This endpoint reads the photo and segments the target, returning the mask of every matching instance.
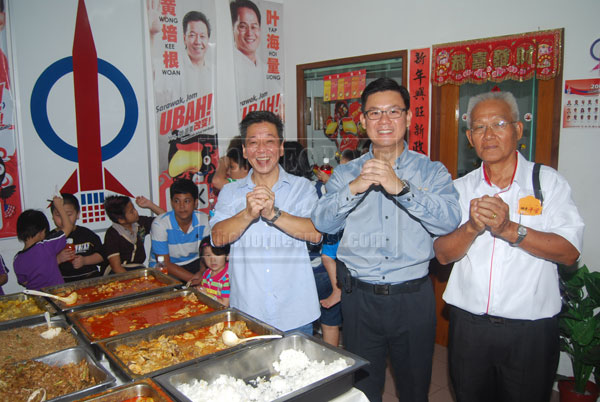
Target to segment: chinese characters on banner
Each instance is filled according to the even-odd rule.
[[[361,95],[366,85],[366,69],[338,74],[327,75],[323,77],[324,83],[324,101],[328,101],[352,99],[360,98]]]
[[[428,155],[429,124],[429,118],[430,114],[429,107],[429,80],[430,48],[410,50],[409,89],[411,96],[411,109],[413,114],[410,127],[409,136],[409,149],[423,154]]]
[[[159,160],[159,205],[166,209],[168,204],[168,189],[174,180],[182,178],[192,179],[199,187],[199,210],[208,213],[214,199],[210,183],[215,172],[218,161],[217,136],[214,105],[216,81],[216,33],[214,0],[147,0],[147,4],[153,64],[154,84]]]
[[[242,2],[236,1],[230,1],[230,8],[233,24],[235,81],[237,96],[239,120],[243,119],[249,112],[259,110],[268,110],[284,118],[283,95],[283,49],[282,26],[283,4],[257,0],[246,0]]]
[[[563,127],[600,128],[600,79],[583,79],[581,80],[567,80],[565,83],[565,95],[563,113]]]
[[[482,83],[488,80],[498,82],[508,79],[521,81],[529,79],[535,74],[536,78],[546,80],[555,77],[560,67],[562,29],[513,35],[490,39],[484,39],[437,45],[432,46],[433,65],[432,70],[432,84],[439,86],[450,83],[459,85],[463,83]]]
[[[20,189],[14,125],[14,100],[9,75],[9,65],[7,57],[7,45],[5,23],[0,26],[0,150],[0,237],[9,237],[16,236],[16,221],[21,211]],[[2,19],[7,17],[3,14]]]

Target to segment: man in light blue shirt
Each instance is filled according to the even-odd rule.
[[[370,151],[361,157],[336,168],[326,185],[327,194],[320,199],[311,217],[317,229],[327,234],[345,230],[337,252],[338,264],[338,280],[342,290],[343,337],[346,349],[370,361],[365,373],[358,374],[356,386],[364,392],[371,401],[381,401],[385,377],[386,358],[390,354],[398,394],[411,401],[427,401],[435,334],[435,301],[432,287],[427,275],[429,262],[434,256],[432,244],[435,236],[444,235],[454,230],[461,220],[458,197],[447,169],[440,162],[431,162],[426,156],[409,150],[404,138],[412,117],[409,92],[390,78],[381,78],[369,84],[362,93],[362,122],[372,143]]]
[[[226,184],[220,192],[214,215],[210,221],[213,244],[218,247],[230,244],[229,266],[231,282],[230,305],[284,331],[298,329],[312,334],[312,322],[320,316],[318,296],[306,245],[306,241],[318,243],[321,237],[309,217],[317,201],[316,189],[307,179],[288,174],[277,164],[283,153],[283,122],[271,112],[250,112],[240,124],[244,156],[253,168],[246,177],[235,182]]]

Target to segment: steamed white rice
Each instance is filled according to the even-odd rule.
[[[304,352],[291,349],[286,349],[280,355],[279,360],[272,364],[276,372],[269,380],[259,377],[252,381],[254,386],[246,384],[243,380],[222,374],[210,384],[203,380],[193,380],[189,383],[181,384],[176,388],[194,402],[199,402],[219,400],[226,400],[231,402],[244,401],[270,401],[292,392],[342,370],[349,366],[344,359],[340,358],[328,364],[323,361],[311,361]]]

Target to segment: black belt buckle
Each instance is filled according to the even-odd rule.
[[[390,285],[388,284],[374,284],[373,286],[373,290],[375,294],[380,295],[389,295],[390,293]]]

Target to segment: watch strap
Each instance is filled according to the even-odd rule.
[[[275,213],[273,217],[274,218],[268,219],[263,217],[263,218],[268,224],[273,225],[277,219],[281,216],[282,212],[279,208],[275,207],[273,209]]]
[[[527,233],[527,228],[524,226],[519,224],[518,227],[517,231],[518,235],[517,240],[513,243],[511,243],[511,246],[518,246],[523,240],[526,237]]]

